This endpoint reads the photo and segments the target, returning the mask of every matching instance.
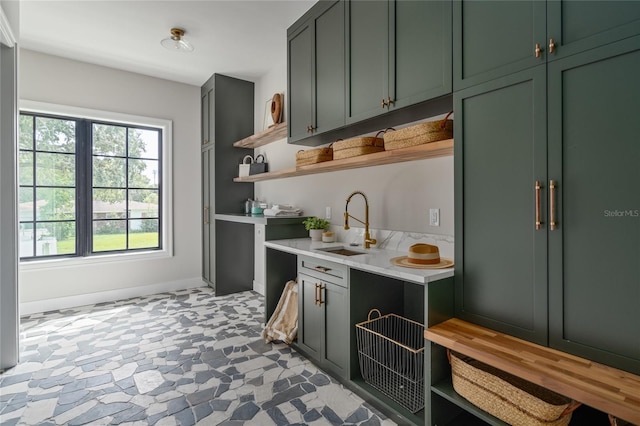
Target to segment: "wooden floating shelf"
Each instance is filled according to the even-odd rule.
[[[394,150],[363,155],[344,159],[334,160],[310,165],[241,177],[234,178],[234,182],[253,182],[314,174],[359,168],[380,165],[411,161],[437,157],[453,155],[453,139],[449,139],[421,145]]]
[[[246,148],[256,148],[276,141],[287,137],[287,122],[276,124],[276,125],[263,131],[247,137],[241,140],[239,140],[233,143],[233,147]]]

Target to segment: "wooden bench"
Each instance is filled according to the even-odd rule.
[[[435,343],[522,378],[609,414],[636,424],[640,424],[640,376],[639,376],[517,338],[454,318],[425,329],[424,337]]]

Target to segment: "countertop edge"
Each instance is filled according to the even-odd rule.
[[[372,251],[362,256],[369,256],[367,260],[376,260],[382,264],[388,263],[388,267],[367,263],[360,260],[364,259],[359,256],[348,257],[326,253],[316,250],[334,247],[340,247],[346,245],[341,242],[329,243],[313,242],[308,238],[301,239],[279,240],[265,241],[264,246],[270,248],[298,255],[304,255],[348,266],[355,269],[380,275],[420,284],[427,284],[431,282],[454,276],[454,268],[423,270],[419,270],[394,266],[389,263],[391,258],[405,255],[406,253],[383,249],[369,249]],[[356,250],[365,250],[360,247]]]

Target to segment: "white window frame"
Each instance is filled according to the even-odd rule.
[[[63,105],[27,100],[19,100],[19,110],[25,112],[65,116],[102,121],[113,122],[135,126],[154,127],[162,130],[162,170],[163,174],[161,215],[162,219],[162,249],[158,250],[97,254],[85,257],[50,258],[42,259],[31,259],[27,261],[20,261],[20,270],[29,270],[60,267],[67,267],[97,263],[149,260],[173,257],[173,220],[172,175],[173,169],[172,150],[172,121],[164,119]]]

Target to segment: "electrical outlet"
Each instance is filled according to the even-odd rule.
[[[434,226],[438,227],[440,226],[439,222],[439,218],[440,214],[439,209],[435,208],[431,208],[429,212],[430,214],[429,218],[429,222],[430,226]]]
[[[327,220],[331,220],[332,212],[332,211],[331,207],[327,206],[325,209],[325,219]]]

